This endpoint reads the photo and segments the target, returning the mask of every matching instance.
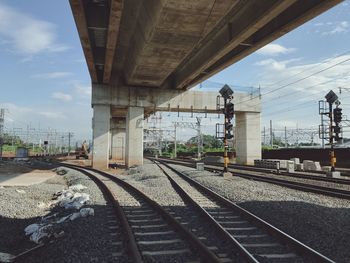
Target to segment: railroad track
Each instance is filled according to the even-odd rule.
[[[173,186],[181,195],[188,202],[195,206],[201,212],[202,216],[212,223],[221,234],[222,238],[235,247],[247,262],[334,262],[331,260],[266,222],[248,211],[235,204],[185,175],[163,161],[154,160],[163,171],[171,182]]]
[[[126,238],[127,250],[132,262],[214,262],[225,262],[218,257],[191,232],[180,222],[158,204],[143,193],[134,187],[122,180],[112,175],[90,168],[84,168],[73,165],[63,164],[62,165],[76,170],[90,177],[107,193],[115,208],[115,212],[121,224],[121,230]],[[115,252],[116,258],[119,254],[122,256],[121,249]]]
[[[347,185],[350,185],[350,181],[349,179],[341,178],[337,178],[325,177],[323,173],[318,172],[319,175],[310,174],[302,173],[294,172],[296,173],[289,173],[285,171],[280,170],[280,174],[285,176],[297,178],[309,179],[317,181],[321,181],[326,182],[335,183]],[[275,174],[276,170],[264,168],[256,167],[245,166],[243,165],[230,164],[229,167],[230,168],[234,169],[251,171],[258,172],[264,172],[270,174]],[[206,163],[209,165],[219,165],[216,163]]]
[[[234,175],[247,179],[252,180],[270,183],[281,186],[293,189],[302,191],[315,193],[338,198],[346,199],[350,199],[350,191],[337,188],[323,186],[310,183],[301,182],[285,179],[280,176],[274,179],[273,174],[252,174],[252,172],[240,171],[237,169],[229,168],[229,171],[233,172]],[[190,167],[195,167],[195,163],[186,161],[175,161],[173,160],[161,159],[166,162],[185,166]],[[205,169],[209,171],[216,172],[222,172],[222,166],[217,164],[216,165],[210,164],[212,165],[205,165]],[[327,181],[327,179],[337,179],[335,178],[324,178],[316,181],[323,181],[327,182],[334,183],[333,181]],[[337,182],[341,187],[341,184],[348,185],[348,179],[342,179],[346,181],[345,183],[341,183]],[[317,179],[311,178],[304,178],[310,180],[315,180]],[[321,178],[320,176],[316,178]]]

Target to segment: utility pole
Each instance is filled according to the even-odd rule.
[[[272,124],[272,120],[270,120],[270,146],[273,147],[273,135]]]
[[[202,146],[203,142],[201,136],[202,138],[201,129],[201,119],[200,117],[196,117],[197,121],[196,126],[197,124],[197,158],[200,159],[201,159]]]
[[[70,155],[71,147],[71,138],[72,134],[70,131],[68,134],[68,157]]]
[[[287,142],[287,128],[285,125],[285,130],[284,134],[285,140],[285,147],[287,148],[288,147]]]
[[[1,109],[0,110],[0,160],[2,160],[3,143],[4,126],[5,114],[5,109],[3,108]]]
[[[264,125],[263,132],[263,144],[266,145],[266,134],[265,127]]]
[[[299,133],[298,124],[297,122],[296,133],[296,145],[298,148],[299,144]]]
[[[175,121],[174,126],[174,157],[176,160],[177,156],[177,124]]]

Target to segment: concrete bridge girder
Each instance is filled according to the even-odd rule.
[[[140,88],[131,87],[118,90],[117,95],[112,87],[104,85],[99,85],[98,87],[94,86],[92,99],[94,112],[93,126],[94,132],[93,166],[100,169],[104,169],[108,167],[109,160],[116,161],[124,161],[127,166],[140,165],[143,163],[143,123],[145,117],[157,111],[214,113],[221,113],[216,107],[218,93],[212,92],[190,91],[183,92],[170,90],[165,90],[160,95],[158,89],[154,89],[146,87]],[[260,100],[259,96],[254,97],[248,94],[243,94],[237,93],[234,97],[234,102],[236,105],[236,147],[238,163],[245,164],[251,164],[256,159],[261,158],[260,118]]]
[[[218,113],[216,105],[218,93],[213,92],[193,91],[185,91],[166,89],[162,89],[146,87],[116,87],[98,84],[93,84],[92,93],[92,105],[111,105],[114,109],[114,113],[126,116],[126,109],[130,106],[145,108],[145,112],[146,116],[156,111],[189,112]],[[260,99],[259,95],[254,95],[242,93],[235,93],[233,101],[235,105],[235,112],[261,112]]]

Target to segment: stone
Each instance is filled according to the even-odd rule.
[[[230,178],[234,175],[230,172],[223,172],[222,175],[224,178]]]

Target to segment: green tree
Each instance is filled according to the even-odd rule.
[[[219,148],[223,147],[223,142],[215,137],[216,136],[208,135],[204,134],[203,136],[202,134],[203,144],[204,149],[209,148]],[[194,136],[188,140],[186,144],[189,145],[197,145],[197,136]]]

